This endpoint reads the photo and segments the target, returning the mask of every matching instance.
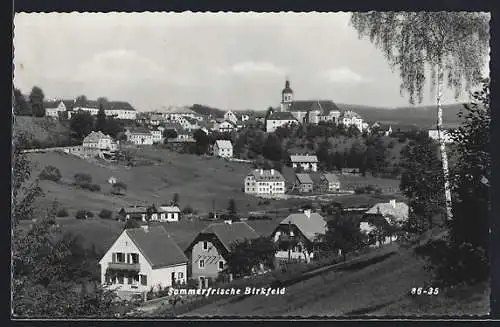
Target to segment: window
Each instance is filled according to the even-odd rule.
[[[178,279],[183,279],[184,278],[183,273],[184,272],[178,272]]]
[[[139,262],[139,255],[136,253],[132,253],[130,254],[131,258],[131,263],[134,264],[138,264]]]
[[[139,283],[139,275],[135,275],[132,280],[132,284],[134,285],[138,285]]]
[[[204,250],[208,250],[208,243],[209,242],[205,241],[203,243],[203,248]]]
[[[223,261],[219,261],[218,264],[218,268],[219,270],[223,270],[224,268],[224,262]]]
[[[205,267],[205,263],[204,259],[200,259],[199,262],[199,268],[202,269]]]
[[[125,263],[125,253],[116,253],[116,262],[121,263]]]
[[[141,283],[141,285],[147,286],[147,275],[140,275]]]
[[[124,277],[123,275],[118,275],[117,277],[119,285],[120,284],[124,284]]]

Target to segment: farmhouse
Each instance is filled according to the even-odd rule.
[[[378,203],[371,208],[365,212],[365,216],[374,216],[374,215],[383,217],[390,225],[405,223],[408,219],[409,211],[409,207],[406,203],[402,202],[397,202],[394,198],[387,203]]]
[[[360,115],[352,111],[348,110],[342,113],[339,120],[339,123],[347,127],[354,126],[360,131],[364,130],[363,120],[360,116]]]
[[[298,122],[296,118],[289,112],[274,112],[270,114],[268,118],[265,122],[266,132],[271,133],[275,131],[278,127],[286,126],[292,124],[297,124]]]
[[[210,279],[214,280],[218,277],[220,273],[224,273],[228,267],[227,260],[233,244],[249,239],[254,239],[260,236],[254,229],[244,222],[229,222],[211,224],[201,231],[187,248],[185,252],[190,259],[191,264],[192,278],[197,279],[202,287],[207,287]]]
[[[133,219],[139,220],[142,221],[146,221],[147,211],[147,207],[143,206],[129,206],[131,207],[127,207],[121,208],[118,212],[118,213],[124,220]]]
[[[188,259],[173,239],[166,231],[163,226],[143,226],[145,227],[124,230],[99,262],[101,270],[101,282],[104,287],[126,293],[140,293],[147,292],[152,288],[156,290],[160,287],[164,288],[177,284],[185,284],[187,277],[187,267]]]
[[[45,114],[46,116],[57,119],[60,115],[60,113],[65,112],[71,109],[74,103],[74,100],[58,100],[54,101],[50,101],[44,102]]]
[[[160,207],[160,211],[164,214],[164,220],[161,221],[165,221],[170,222],[175,222],[179,221],[180,217],[180,212],[181,212],[178,206],[162,204]]]
[[[224,120],[226,120],[232,122],[234,124],[236,124],[238,120],[238,119],[235,113],[234,113],[230,110],[224,114]]]
[[[337,175],[330,173],[326,173],[321,175],[320,180],[320,189],[324,192],[336,192],[340,191],[340,181]]]
[[[313,191],[313,181],[310,176],[309,174],[299,173],[297,174],[296,175],[296,182],[295,186],[298,191],[302,193],[311,192]]]
[[[225,158],[231,158],[233,155],[233,148],[230,140],[217,140],[214,145],[213,148],[213,152],[215,156],[217,156]]]
[[[101,131],[93,131],[84,138],[82,146],[85,148],[92,148],[102,150],[106,150],[113,151],[117,150],[118,146],[117,142],[116,142],[108,135],[103,134]]]
[[[213,129],[221,133],[227,132],[231,132],[236,129],[236,125],[230,121],[224,120],[225,121],[217,122],[218,123],[214,124]]]
[[[318,240],[318,235],[325,234],[327,229],[326,220],[320,215],[305,209],[303,213],[295,213],[290,215],[282,221],[273,233],[272,238],[278,247],[276,257],[279,261],[294,260],[309,262],[314,257],[314,253]]]
[[[153,143],[153,137],[152,133],[148,129],[141,127],[134,127],[136,128],[131,128],[127,130],[126,130],[125,134],[127,138],[127,141],[137,145],[152,145]]]
[[[246,176],[244,181],[245,185],[245,193],[249,194],[264,195],[285,194],[285,179],[279,171],[273,169],[269,170],[258,169],[254,169]]]
[[[290,159],[292,164],[292,168],[296,168],[301,167],[302,170],[307,171],[311,171],[316,172],[317,170],[318,159],[316,155],[302,154],[296,154],[294,155],[290,155]]]

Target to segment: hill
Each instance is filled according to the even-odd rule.
[[[33,146],[37,145],[45,147],[70,145],[70,131],[69,126],[58,121],[47,117],[16,116],[15,116],[13,130],[13,134],[16,135],[20,133],[26,133]]]
[[[284,316],[295,317],[330,316],[348,316],[352,317],[368,315],[373,316],[395,315],[402,316],[487,314],[489,310],[489,291],[486,284],[459,290],[439,290],[438,295],[417,295],[413,296],[409,293],[413,287],[428,287],[429,275],[424,268],[424,261],[414,255],[413,249],[400,248],[396,254],[366,265],[356,265],[348,269],[331,271],[287,287],[284,296],[255,296],[224,299],[185,314],[182,316],[230,316],[249,317],[256,316],[263,317]]]
[[[220,118],[224,117],[225,111],[221,109],[211,107],[203,105],[198,104],[194,104],[189,108],[194,111],[201,115],[205,116],[209,116],[209,115],[215,118]]]

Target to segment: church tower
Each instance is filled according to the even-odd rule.
[[[281,111],[288,111],[290,108],[291,104],[293,100],[293,91],[290,87],[290,82],[287,77],[285,84],[285,88],[282,90],[281,107]]]

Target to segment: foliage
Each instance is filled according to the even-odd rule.
[[[116,195],[120,195],[124,194],[121,192],[127,189],[127,185],[124,183],[119,181],[113,184],[111,189],[111,193]]]
[[[78,111],[71,116],[70,123],[70,128],[72,132],[72,136],[76,139],[82,141],[84,138],[86,136],[92,132],[94,125],[94,118],[89,112],[85,111]]]
[[[130,229],[137,228],[141,227],[141,226],[140,222],[136,219],[128,219],[125,224],[124,229]]]
[[[177,130],[168,128],[163,131],[163,136],[166,140],[168,139],[175,138],[179,137],[178,136]]]
[[[63,208],[62,208],[58,209],[58,210],[56,214],[57,217],[68,217],[69,215],[67,209]]]
[[[81,209],[76,212],[75,216],[77,219],[84,220],[88,218],[88,211],[83,209]]]
[[[236,215],[237,212],[235,200],[234,199],[230,199],[229,201],[228,208],[228,213],[232,215],[232,216]]]
[[[38,117],[45,117],[44,98],[45,96],[41,88],[34,86],[31,91],[29,98],[30,105],[32,109],[32,112],[33,116]]]
[[[195,139],[196,143],[195,152],[199,155],[208,153],[209,148],[210,140],[208,136],[203,130],[199,129],[194,132],[193,138]]]
[[[277,250],[275,244],[271,239],[264,237],[250,240],[246,239],[232,245],[232,248],[228,257],[228,270],[236,276],[249,275],[253,269],[258,269],[261,264],[265,267],[274,268],[274,257]]]
[[[74,174],[74,183],[78,185],[83,184],[90,184],[92,181],[92,177],[90,174],[84,173],[78,173]]]
[[[97,131],[105,132],[106,127],[107,123],[107,119],[104,106],[104,101],[103,101],[99,103],[99,109],[95,119],[95,126],[94,130]]]
[[[15,115],[24,116],[31,116],[32,114],[32,109],[30,103],[26,100],[24,96],[20,90],[16,88],[15,90],[14,88],[14,96],[13,101],[14,113]]]
[[[99,214],[99,217],[103,219],[111,219],[113,215],[112,211],[108,209],[102,209]]]
[[[58,168],[54,166],[48,165],[43,169],[39,175],[40,180],[50,180],[56,182],[61,181],[59,180],[63,177],[62,176],[59,169]]]

